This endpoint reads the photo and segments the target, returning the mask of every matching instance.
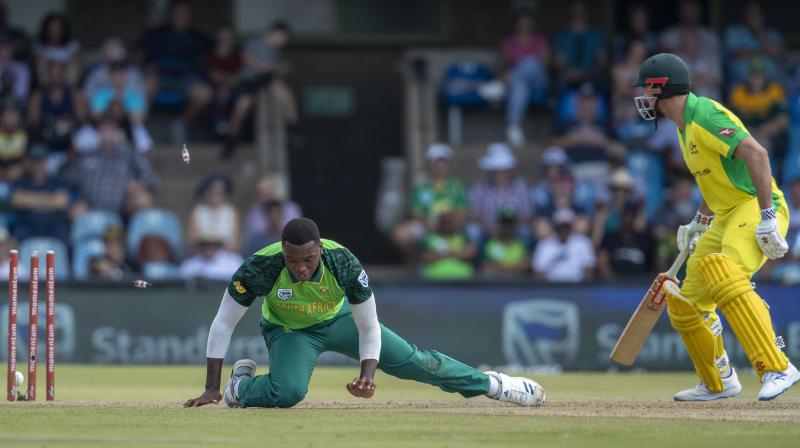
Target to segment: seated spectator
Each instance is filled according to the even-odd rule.
[[[656,218],[653,223],[653,235],[657,244],[655,265],[657,272],[663,272],[667,270],[678,253],[676,233],[678,227],[690,222],[699,206],[699,193],[696,189],[694,181],[688,174],[684,173],[673,181],[671,186],[665,191],[664,200],[655,214]]]
[[[561,147],[552,146],[545,149],[542,154],[543,177],[541,181],[531,189],[531,199],[536,216],[551,216],[557,209],[570,208],[578,215],[590,213],[593,209],[594,194],[591,186],[586,183],[577,183],[569,171],[568,158],[565,151]]]
[[[31,81],[30,68],[23,62],[13,59],[14,49],[11,39],[8,36],[0,34],[0,99],[4,102],[11,100],[20,104],[24,104],[27,100],[30,89]]]
[[[89,263],[89,270],[90,278],[95,279],[101,279],[119,281],[132,274],[132,268],[126,263],[125,236],[123,229],[118,227],[109,227],[103,235],[103,240],[105,251],[101,256],[93,258]]]
[[[0,228],[8,230],[14,225],[16,216],[11,201],[12,186],[24,176],[24,147],[19,156],[13,156],[14,152],[8,153],[4,152],[4,145],[3,116],[4,112],[0,112]],[[13,157],[7,158],[8,155]]]
[[[597,28],[590,26],[586,4],[581,1],[574,1],[569,9],[569,21],[566,27],[557,33],[554,42],[554,55],[557,77],[560,83],[560,90],[580,85],[585,82],[602,82],[607,64],[607,58],[605,50],[605,39],[603,33]]]
[[[277,187],[274,179],[268,176],[263,176],[256,182],[256,198],[246,215],[243,233],[244,249],[243,254],[249,255],[279,240],[284,225],[292,219],[302,217],[300,206],[296,202],[286,199],[281,199],[277,192]]]
[[[652,236],[646,230],[637,230],[636,225],[637,216],[642,212],[637,204],[629,203],[623,211],[619,229],[604,236],[599,248],[598,261],[598,266],[600,274],[607,279],[630,276],[644,276],[653,272],[655,253],[655,245]]]
[[[577,100],[577,115],[574,120],[557,126],[555,137],[551,144],[565,149],[571,162],[572,172],[579,181],[591,183],[597,192],[605,189],[609,171],[609,153],[615,150],[614,146],[620,145],[612,139],[612,132],[607,122],[598,117],[598,106],[599,98],[593,86],[587,83],[581,86]]]
[[[52,156],[59,158],[54,168],[58,168],[65,158],[70,146],[73,132],[77,130],[86,117],[85,102],[81,93],[67,84],[66,75],[66,67],[63,63],[51,62],[47,64],[48,82],[34,92],[31,96],[28,109],[28,125],[36,139],[45,143]]]
[[[63,83],[74,87],[77,83],[80,75],[80,60],[79,56],[80,46],[77,40],[73,38],[69,22],[65,14],[55,13],[50,13],[42,20],[38,38],[33,47],[35,59],[37,78],[41,84],[51,83],[50,77],[51,73],[49,66],[53,63],[64,66]]]
[[[785,52],[784,40],[776,28],[767,26],[765,16],[761,6],[758,1],[748,1],[744,7],[740,9],[744,23],[731,25],[725,30],[723,40],[724,44],[726,69],[731,85],[742,83],[747,78],[750,66],[755,58],[763,60],[764,71],[770,80],[781,81],[784,77],[781,67],[781,59]]]
[[[123,42],[119,37],[110,37],[104,41],[101,50],[101,59],[90,66],[87,70],[86,78],[83,85],[83,92],[86,98],[92,99],[99,89],[104,88],[112,87],[111,70],[112,65],[117,64],[124,64],[126,73],[125,80],[126,81],[125,88],[132,90],[147,98],[147,92],[145,84],[144,76],[139,68],[132,64],[127,63],[127,51]]]
[[[103,116],[97,124],[98,140],[95,149],[67,163],[62,172],[63,179],[76,187],[91,209],[108,210],[127,216],[138,210],[130,205],[152,203],[152,192],[155,188],[158,180],[156,175],[147,159],[133,149],[125,137],[124,131],[111,116]]]
[[[186,99],[186,106],[180,118],[173,121],[171,128],[172,139],[174,143],[186,142],[186,127],[204,111],[212,96],[211,89],[205,78],[202,62],[210,51],[212,45],[211,41],[206,35],[192,27],[192,11],[189,2],[177,0],[171,3],[166,22],[148,31],[140,41],[145,60],[154,69],[149,82],[159,85],[157,91],[174,94]]]
[[[107,85],[99,86],[89,98],[90,110],[93,116],[99,116],[107,113],[114,102],[118,102],[122,107],[126,119],[132,123],[139,125],[143,123],[147,113],[147,100],[142,90],[132,87],[129,79],[130,71],[127,64],[123,59],[112,63],[108,68],[109,81]]]
[[[257,93],[262,89],[268,88],[279,104],[285,121],[289,126],[293,126],[298,120],[298,114],[296,102],[293,94],[281,76],[279,64],[281,60],[281,54],[290,37],[290,29],[288,23],[278,21],[273,23],[260,35],[253,38],[246,43],[242,57],[244,64],[242,73],[243,79],[239,89],[240,93],[236,101],[230,122],[229,136],[223,148],[222,157],[229,158],[234,152],[240,136],[243,123],[253,106]]]
[[[185,279],[190,279],[199,278],[217,281],[223,281],[227,282],[243,262],[243,258],[237,253],[225,250],[224,247],[224,242],[214,235],[201,235],[195,239],[195,255],[187,259],[182,263],[180,268],[181,276]]]
[[[398,224],[392,231],[391,240],[404,256],[410,259],[426,234],[435,228],[439,214],[446,212],[453,212],[457,214],[456,218],[462,226],[467,215],[467,196],[465,187],[459,180],[449,175],[450,161],[453,155],[453,150],[447,145],[438,143],[430,146],[426,153],[429,170],[427,178],[414,185],[409,200],[409,219]]]
[[[652,30],[650,26],[650,11],[646,3],[638,2],[628,8],[628,25],[627,29],[621,32],[617,33],[613,40],[612,47],[613,62],[617,62],[625,58],[631,43],[634,41],[638,41],[642,43],[644,47],[645,58],[658,52],[658,38]]]
[[[87,153],[95,151],[100,147],[100,138],[99,123],[106,119],[114,121],[120,128],[123,133],[126,140],[132,144],[134,149],[139,153],[147,155],[154,145],[153,138],[143,123],[131,121],[129,115],[125,112],[124,107],[120,101],[115,100],[108,105],[108,109],[105,114],[90,117],[72,136],[72,147],[79,153]]]
[[[485,243],[482,253],[482,272],[487,274],[505,276],[522,274],[530,271],[531,259],[527,244],[515,234],[518,223],[517,212],[513,209],[501,209],[498,218],[499,224],[497,233]]]
[[[5,104],[0,114],[0,162],[5,168],[9,165],[18,164],[22,162],[28,145],[28,135],[23,125],[22,120],[21,111],[13,101]]]
[[[425,237],[422,244],[423,277],[430,280],[450,280],[471,278],[474,274],[473,261],[476,254],[476,248],[460,229],[457,214],[450,212],[439,213],[437,228]]]
[[[716,100],[721,100],[721,90],[722,74],[719,43],[716,34],[701,24],[702,14],[702,4],[697,0],[682,0],[679,4],[679,23],[667,29],[661,36],[661,45],[664,51],[673,53],[681,57],[687,64],[692,75],[692,91],[698,95],[709,97]]]
[[[59,179],[48,174],[47,165],[48,148],[38,144],[31,146],[28,156],[26,173],[23,178],[13,185],[11,199],[16,215],[16,223],[13,230],[14,235],[17,240],[22,241],[31,237],[45,236],[58,239],[69,245],[70,222],[73,215],[70,211],[81,209],[77,196],[71,192],[66,183]]]
[[[533,14],[529,11],[520,11],[515,19],[514,33],[503,40],[502,45],[502,53],[506,70],[505,78],[509,86],[506,115],[507,123],[507,141],[517,147],[521,147],[526,142],[522,127],[525,113],[529,103],[532,93],[544,98],[548,87],[549,44],[546,36],[535,30],[535,23]]]
[[[520,224],[518,231],[523,232],[527,231],[532,216],[527,184],[522,177],[514,176],[513,171],[517,165],[517,161],[510,148],[505,143],[492,143],[487,149],[487,153],[478,161],[478,165],[486,175],[485,179],[474,184],[470,189],[469,195],[470,211],[470,228],[468,232],[472,241],[478,241],[496,232],[498,221],[498,213],[501,208],[509,208],[517,211]]]
[[[174,254],[170,245],[164,238],[156,235],[145,235],[141,240],[137,249],[135,261],[140,269],[145,265],[149,263],[160,264],[171,264],[175,262],[176,254]]]
[[[638,231],[643,231],[646,224],[642,198],[634,191],[634,179],[628,170],[624,168],[617,168],[612,173],[608,182],[608,187],[611,193],[608,201],[597,203],[596,213],[591,235],[592,240],[596,247],[600,245],[605,235],[618,232],[622,225],[623,211],[630,207],[634,207],[638,211],[633,226]]]
[[[557,210],[553,217],[553,222],[555,229],[555,234],[539,242],[535,249],[532,261],[532,268],[537,279],[558,282],[578,282],[591,279],[596,262],[595,251],[590,239],[584,234],[574,231],[572,224],[576,215],[569,209]]]
[[[612,68],[612,123],[615,131],[622,141],[636,140],[643,139],[652,134],[652,125],[641,120],[635,108],[630,107],[631,98],[637,95],[634,85],[638,77],[639,69],[647,56],[647,49],[643,41],[631,40],[625,50],[624,57],[617,61]]]
[[[209,75],[214,91],[214,114],[217,133],[221,136],[227,135],[228,130],[229,113],[234,97],[234,92],[241,80],[242,58],[235,31],[231,25],[224,25],[217,30],[214,48],[209,59]]]
[[[785,92],[780,84],[769,81],[766,75],[764,61],[760,59],[753,59],[746,82],[733,87],[730,100],[732,109],[742,121],[754,138],[768,149],[775,161],[782,161],[786,152],[788,139],[789,118]],[[780,180],[779,175],[781,170],[774,170],[776,179]]]
[[[195,244],[200,237],[212,236],[223,243],[223,247],[228,251],[237,252],[240,247],[240,224],[238,214],[230,199],[232,192],[232,181],[227,176],[212,174],[203,179],[196,190],[196,198],[198,202],[193,209],[190,216],[188,235],[190,243]]]

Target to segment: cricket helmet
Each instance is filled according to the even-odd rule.
[[[688,94],[691,84],[691,77],[687,64],[679,57],[670,53],[660,53],[645,59],[640,68],[638,78],[634,86],[648,88],[661,87],[661,92],[655,95],[638,96],[634,98],[635,106],[644,120],[653,120],[657,117],[655,108],[657,100],[674,96]]]

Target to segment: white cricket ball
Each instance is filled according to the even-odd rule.
[[[18,389],[21,388],[24,382],[24,376],[21,371],[16,371],[15,376],[15,384]]]

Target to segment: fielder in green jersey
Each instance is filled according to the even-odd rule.
[[[375,391],[374,377],[377,367],[390,375],[437,386],[447,392],[456,392],[465,397],[485,395],[491,398],[524,406],[542,405],[545,399],[544,389],[533,380],[492,372],[481,372],[439,352],[418,349],[378,322],[374,297],[367,274],[356,257],[346,248],[336,242],[320,238],[316,224],[307,218],[291,220],[283,229],[282,240],[259,251],[245,261],[231,279],[209,333],[207,349],[207,373],[205,391],[198,397],[185,402],[184,407],[200,406],[224,399],[229,407],[292,407],[304,398],[318,357],[324,351],[334,351],[361,361],[360,375],[345,386],[356,397],[371,398]],[[263,297],[260,327],[269,352],[269,374],[256,375],[256,363],[251,360],[239,360],[234,364],[230,378],[221,394],[220,385],[222,365],[234,328],[249,307],[259,297]]]

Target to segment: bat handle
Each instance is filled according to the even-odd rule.
[[[690,242],[688,246],[684,250],[680,252],[675,260],[669,269],[666,274],[671,278],[675,278],[678,272],[682,266],[686,261],[688,257],[694,249],[699,238],[696,235]]]

